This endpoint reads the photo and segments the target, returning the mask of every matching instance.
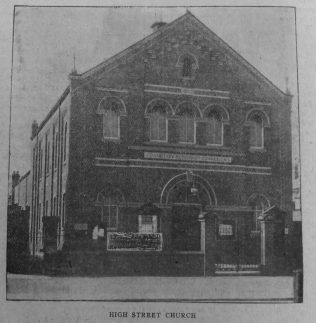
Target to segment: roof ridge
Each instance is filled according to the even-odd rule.
[[[101,62],[95,66],[78,75],[80,77],[86,77],[90,76],[93,72],[103,67],[104,67],[117,59],[123,56],[133,49],[136,49],[137,47],[161,34],[162,34],[162,32],[170,28],[175,24],[177,23],[185,17],[193,14],[189,11],[187,11],[187,12],[169,23],[167,23],[156,31],[150,34],[139,40],[135,43],[129,46],[121,51],[106,59]]]
[[[251,69],[255,74],[259,74],[259,75],[264,81],[268,82],[270,86],[274,87],[277,90],[283,95],[285,96],[289,96],[290,95],[283,91],[277,86],[260,71],[252,64],[240,54],[224,40],[213,31],[194,15],[190,12],[191,16],[209,32],[213,34],[219,41],[239,58],[241,62]]]
[[[226,42],[212,30],[194,15],[191,11],[187,9],[185,13],[179,17],[157,30],[157,31],[150,34],[133,44],[121,51],[106,59],[100,63],[93,67],[78,75],[79,78],[86,78],[92,75],[99,70],[109,65],[114,62],[114,61],[123,57],[133,50],[135,50],[149,41],[154,39],[158,36],[170,29],[176,24],[187,17],[191,17],[206,32],[210,34],[223,46],[242,64],[263,81],[284,97],[292,96],[283,91],[269,79],[260,71]]]

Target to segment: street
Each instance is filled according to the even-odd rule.
[[[204,277],[83,277],[56,277],[7,274],[7,300],[79,300],[112,301],[168,301],[197,302],[253,302],[257,303],[268,302],[293,302],[294,295],[293,290],[293,276],[226,276]]]

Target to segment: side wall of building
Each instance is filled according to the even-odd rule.
[[[55,216],[59,218],[57,237],[57,248],[61,248],[64,240],[65,217],[65,199],[68,169],[69,124],[70,116],[69,110],[70,104],[69,94],[55,109],[55,110],[40,128],[32,140],[32,168],[31,172],[32,184],[32,197],[31,210],[30,233],[30,252],[35,255],[40,255],[43,248],[43,238],[44,234],[43,229],[43,218]]]

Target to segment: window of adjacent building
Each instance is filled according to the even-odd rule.
[[[48,216],[48,201],[46,201],[45,206],[45,216]]]
[[[157,233],[157,216],[155,215],[139,215],[138,218],[138,232],[141,233]]]
[[[46,174],[50,173],[49,172],[50,162],[50,142],[48,142],[47,147],[47,151],[46,166]]]
[[[219,113],[215,111],[212,111],[208,114],[207,118],[208,120],[206,128],[207,138],[207,144],[212,145],[223,145],[223,125],[221,117]]]
[[[253,148],[263,148],[264,146],[264,131],[263,122],[262,118],[258,115],[254,115],[249,119],[250,127],[250,147]]]
[[[57,168],[58,156],[58,133],[56,133],[55,138],[55,148],[54,161],[54,165],[55,169]]]
[[[40,158],[39,169],[39,173],[41,179],[42,176],[42,171],[43,157],[43,151],[40,147],[39,155],[40,153]],[[41,142],[40,145],[41,147]]]
[[[66,161],[66,157],[67,147],[66,148],[67,140],[67,130],[68,132],[67,126],[67,122],[65,123],[64,136],[64,148],[63,146],[64,150],[63,155],[63,160]]]
[[[60,163],[61,165],[64,159],[63,158],[64,148],[63,150],[64,140],[64,125],[63,127],[64,123],[64,118],[62,118],[61,126],[60,141],[60,146],[59,148],[60,152],[59,156],[60,154]]]
[[[177,116],[178,114],[178,139],[179,143],[195,143],[195,132],[196,128],[195,121],[195,116],[194,109],[187,104],[183,104],[178,107]]]
[[[161,105],[156,105],[152,110],[150,114],[150,140],[153,141],[157,141],[166,142],[167,140],[167,119],[165,107]]]
[[[37,223],[37,229],[40,230],[40,226],[41,214],[41,204],[39,204],[38,212]]]
[[[52,144],[52,168],[54,168],[54,164],[56,151],[55,146],[55,125],[53,128],[53,132],[52,139],[53,137]]]
[[[57,199],[58,198],[54,197],[53,204],[53,216],[57,216]]]
[[[65,194],[64,192],[62,199],[62,215],[61,222],[61,226],[64,227],[65,223],[65,210],[66,212],[65,207]]]

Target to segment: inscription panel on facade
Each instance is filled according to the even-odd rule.
[[[221,163],[228,164],[232,162],[232,157],[228,156],[210,156],[200,155],[178,154],[173,153],[155,152],[144,152],[144,158],[151,159],[159,159],[168,160],[181,161],[202,162],[217,163]]]
[[[115,232],[109,232],[107,239],[107,250],[112,251],[162,251],[162,233],[137,233]]]

